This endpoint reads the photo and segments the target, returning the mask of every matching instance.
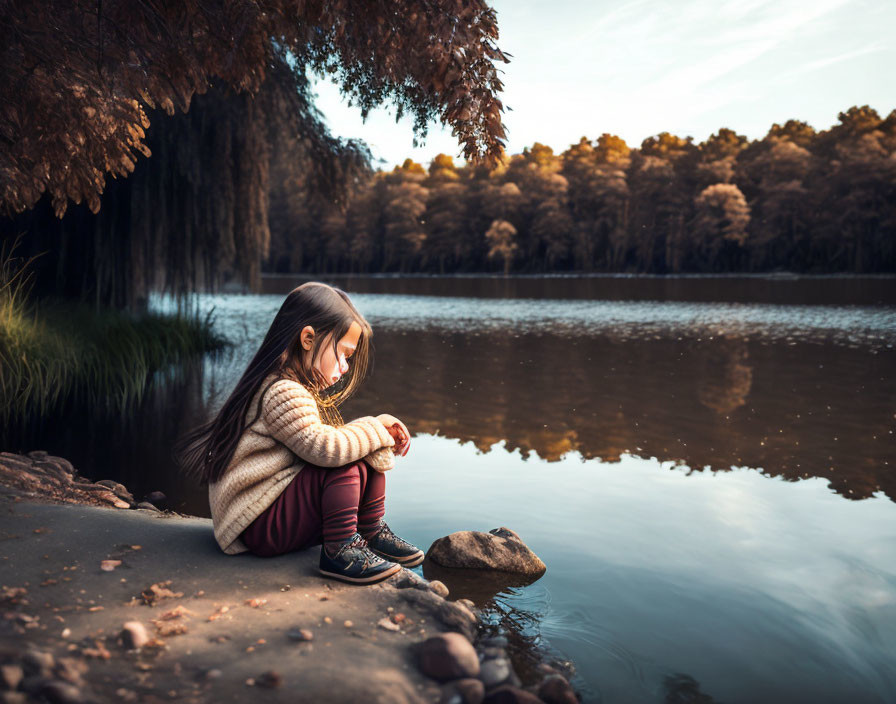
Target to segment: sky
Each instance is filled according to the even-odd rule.
[[[514,56],[509,64],[500,64],[508,154],[518,153],[538,140],[560,153],[583,136],[593,140],[605,132],[621,136],[631,147],[662,131],[702,141],[723,126],[754,139],[763,137],[773,123],[799,118],[820,130],[837,123],[837,114],[854,105],[869,105],[885,117],[896,105],[896,0],[602,0],[538,2],[530,0],[492,0],[500,32],[498,47]],[[364,139],[370,146],[378,167],[389,170],[409,157],[425,165],[439,153],[450,154],[460,166],[458,141],[440,123],[431,123],[425,144],[414,149],[412,119],[406,116],[396,124],[394,107],[390,104],[371,112],[363,123],[358,108],[350,107],[330,80],[314,78],[316,101],[334,135]]]

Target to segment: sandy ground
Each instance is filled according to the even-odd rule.
[[[317,573],[318,548],[273,558],[222,554],[214,539],[211,520],[152,511],[36,503],[13,497],[0,497],[0,645],[5,663],[32,647],[51,652],[56,658],[72,657],[71,666],[87,666],[82,691],[88,701],[286,702],[410,702],[439,700],[439,685],[418,671],[414,647],[427,637],[449,629],[437,616],[439,596],[415,588],[398,589],[390,583],[359,587],[321,578]],[[127,650],[117,638],[125,622],[141,621],[152,640],[138,650]],[[314,639],[302,643],[287,635],[293,629],[309,629]],[[164,585],[176,596],[154,599],[152,585]],[[386,618],[400,621],[400,630],[387,630],[377,623]],[[100,567],[104,560],[120,560],[109,572]]]

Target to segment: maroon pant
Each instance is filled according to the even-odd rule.
[[[385,510],[385,475],[371,468],[362,460],[341,467],[329,468],[306,464],[273,503],[242,532],[241,537],[251,553],[267,557],[303,549],[326,542],[347,540],[357,531],[366,536],[374,531]]]

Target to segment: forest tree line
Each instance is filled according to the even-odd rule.
[[[440,153],[427,167],[407,159],[402,166],[353,179],[346,202],[339,204],[309,191],[299,198],[271,198],[271,254],[262,269],[280,272],[416,272],[439,273],[489,271],[530,273],[571,271],[675,273],[789,270],[796,272],[896,272],[896,109],[885,118],[865,105],[839,113],[839,123],[822,132],[797,119],[773,125],[763,138],[752,141],[724,127],[701,143],[663,132],[632,148],[616,135],[604,134],[594,141],[584,138],[559,154],[539,142],[494,166],[455,166],[451,157]],[[293,193],[302,191],[301,183],[293,183]]]

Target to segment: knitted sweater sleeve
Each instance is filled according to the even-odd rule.
[[[371,453],[364,458],[364,461],[373,469],[380,472],[384,472],[393,469],[395,465],[394,456],[394,450],[390,447],[384,447]]]
[[[262,418],[271,436],[285,445],[302,460],[323,467],[337,467],[362,459],[382,448],[394,446],[394,441],[382,422],[372,416],[365,416],[351,421],[339,427],[335,427],[322,422],[315,399],[307,389],[296,381],[281,379],[273,384],[265,394],[262,404]]]

